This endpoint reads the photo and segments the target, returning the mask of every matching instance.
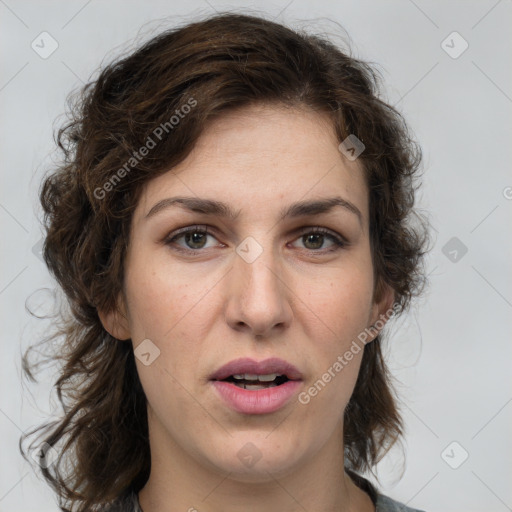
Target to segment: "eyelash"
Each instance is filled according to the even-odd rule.
[[[316,226],[303,228],[297,238],[302,237],[307,234],[323,235],[329,238],[334,242],[334,246],[326,250],[304,249],[313,253],[328,254],[340,250],[348,245],[348,242],[342,237],[325,228]],[[212,232],[208,230],[208,226],[202,225],[196,225],[183,228],[171,234],[164,239],[164,243],[169,246],[170,246],[177,240],[187,233],[199,233],[206,236],[210,235],[216,237]],[[183,247],[175,246],[172,248],[184,253],[197,255],[205,249],[188,249]]]

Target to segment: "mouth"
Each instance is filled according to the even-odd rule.
[[[230,382],[241,388],[248,389],[261,389],[280,386],[291,380],[302,380],[302,374],[294,365],[280,358],[270,358],[259,362],[250,358],[242,358],[231,361],[220,368],[210,376],[210,380]]]
[[[244,414],[268,414],[276,412],[290,403],[303,384],[303,375],[293,364],[278,358],[272,358],[259,362],[249,358],[240,358],[232,361],[223,366],[211,375],[209,379],[219,397],[223,400],[223,403],[236,412]]]
[[[221,379],[221,381],[233,383],[235,386],[249,390],[253,390],[266,389],[279,386],[291,380],[285,375],[278,375],[274,373],[272,374],[261,375],[251,374],[240,374],[232,375],[224,379]]]

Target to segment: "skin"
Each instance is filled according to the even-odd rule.
[[[260,105],[225,114],[206,129],[192,153],[179,166],[147,183],[133,215],[123,294],[119,298],[119,312],[100,312],[104,327],[119,340],[131,340],[135,349],[146,338],[159,348],[160,354],[148,367],[136,359],[138,372],[147,397],[152,466],[150,478],[138,497],[144,512],[221,512],[242,510],[246,512],[345,511],[371,512],[375,510],[369,496],[357,487],[343,471],[343,413],[354,388],[361,361],[362,349],[306,406],[294,398],[283,408],[271,414],[249,415],[237,413],[224,404],[207,378],[217,369],[233,359],[245,356],[260,360],[277,355],[295,365],[304,375],[301,391],[309,389],[350,346],[353,340],[391,307],[394,293],[387,288],[378,303],[374,299],[374,280],[369,237],[368,192],[359,161],[349,161],[338,151],[338,142],[327,117],[317,112]],[[191,212],[174,205],[148,218],[144,217],[158,201],[177,195],[213,199],[226,203],[240,213],[235,220]],[[319,215],[280,220],[279,211],[292,202],[341,196],[359,209],[363,219],[341,206]],[[181,227],[209,225],[210,235],[187,240],[186,235],[166,245],[165,239]],[[249,235],[264,249],[254,262],[248,263],[234,250]],[[349,241],[345,247],[337,247],[329,236],[310,239],[306,228],[321,226]],[[236,453],[250,441],[262,456],[251,468],[242,464]],[[179,253],[180,246],[196,253]]]

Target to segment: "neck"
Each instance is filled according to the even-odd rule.
[[[161,424],[150,425],[151,473],[146,485],[139,493],[139,501],[143,512],[223,512],[237,510],[248,512],[300,512],[321,510],[325,512],[374,512],[375,508],[369,496],[355,485],[344,471],[343,444],[342,435],[336,434],[322,447],[316,447],[293,467],[279,472],[269,468],[242,474],[235,471],[224,471],[207,461],[201,461],[183,450],[168,434]]]

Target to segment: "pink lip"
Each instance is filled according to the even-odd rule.
[[[294,365],[278,358],[272,358],[259,362],[249,358],[240,358],[232,361],[223,366],[210,377],[212,384],[227,405],[238,412],[248,414],[267,414],[277,411],[287,403],[302,385],[302,374]],[[249,390],[236,386],[234,383],[222,380],[235,374],[246,374],[244,373],[260,375],[275,373],[279,375],[285,375],[289,380],[281,385],[265,389],[255,390]]]
[[[215,373],[210,376],[210,380],[223,380],[235,374],[251,374],[262,375],[274,373],[284,375],[291,380],[300,380],[303,376],[295,366],[280,358],[271,358],[258,362],[249,358],[240,358],[231,361],[217,370]]]
[[[280,385],[266,389],[254,390],[248,390],[241,388],[230,382],[224,381],[212,381],[213,385],[227,404],[237,412],[248,414],[265,414],[275,412],[285,405],[302,385],[302,381],[294,381],[290,380]]]

